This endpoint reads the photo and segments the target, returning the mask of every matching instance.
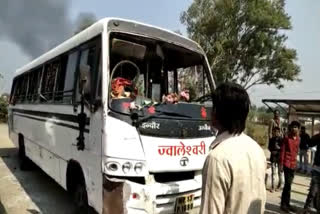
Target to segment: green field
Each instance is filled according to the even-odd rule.
[[[249,121],[248,120],[246,128],[245,133],[251,137],[256,141],[264,148],[266,148],[268,145],[268,126],[256,123]]]

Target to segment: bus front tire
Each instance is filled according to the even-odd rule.
[[[79,213],[83,214],[87,214],[89,210],[87,194],[85,183],[81,182],[76,185],[73,195],[73,200],[76,207],[76,212]]]
[[[75,210],[75,214],[81,213],[82,214],[87,214],[89,209],[87,192],[86,187],[85,177],[81,167],[79,163],[77,161],[71,160],[70,160],[68,164],[67,171],[66,179],[67,183],[67,189],[73,201]]]

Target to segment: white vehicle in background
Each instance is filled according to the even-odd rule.
[[[19,148],[19,154],[23,162],[30,159],[41,168],[58,183],[75,197],[76,205],[84,212],[90,204],[98,213],[174,213],[195,212],[200,205],[201,195],[201,172],[204,161],[214,137],[210,122],[210,118],[212,107],[206,103],[215,86],[214,81],[203,50],[194,42],[170,31],[132,21],[114,18],[105,18],[18,70],[13,81],[9,110],[9,133],[12,140]]]

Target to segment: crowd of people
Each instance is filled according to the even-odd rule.
[[[267,165],[266,158],[263,151],[254,140],[244,134],[245,124],[249,109],[250,103],[249,97],[246,91],[240,86],[236,84],[224,83],[217,88],[212,98],[214,107],[212,115],[212,124],[218,131],[217,137],[211,146],[211,150],[206,159],[202,173],[203,179],[201,209],[200,214],[222,213],[237,213],[241,214],[245,213],[252,214],[264,213],[266,198],[266,191],[265,176]],[[312,137],[308,135],[304,126],[301,127],[299,121],[291,121],[287,129],[281,126],[279,111],[276,110],[270,124],[269,131],[269,143],[268,147],[271,153],[270,157],[272,172],[272,179],[271,192],[276,191],[280,191],[282,186],[281,174],[284,174],[284,184],[281,197],[280,209],[285,213],[296,212],[296,210],[291,204],[291,188],[296,170],[306,174],[311,169],[311,178],[310,188],[304,206],[303,213],[309,213],[312,202],[316,196],[320,183],[320,132]],[[313,147],[316,147],[316,151],[311,168],[308,162],[308,150]],[[276,187],[274,180],[276,174],[279,178]],[[297,160],[298,154],[300,159],[299,166],[297,168]]]
[[[300,123],[296,121],[292,121],[289,126],[288,132],[281,132],[283,129],[280,122],[279,112],[277,109],[274,113],[274,117],[271,121],[269,127],[269,141],[268,148],[270,152],[271,172],[271,187],[270,192],[279,191],[282,183],[282,173],[284,173],[284,177],[285,179],[281,197],[281,202],[280,206],[282,211],[287,212],[294,212],[297,210],[290,205],[291,186],[296,171],[306,174],[311,173],[312,180],[310,185],[310,189],[306,200],[303,213],[309,213],[312,202],[318,191],[320,180],[320,154],[319,150],[320,140],[320,133],[317,134],[310,138],[310,136],[306,131],[306,126],[300,126]],[[311,158],[311,163],[309,166],[309,152],[312,147],[316,147],[316,153]],[[278,184],[276,188],[274,184],[275,176],[277,176]],[[297,164],[297,158],[299,155],[299,164]]]

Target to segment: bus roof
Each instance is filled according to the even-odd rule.
[[[111,28],[115,30],[126,32],[125,30],[130,30],[127,32],[135,31],[133,33],[147,36],[165,40],[201,53],[203,53],[202,49],[197,43],[174,32],[154,26],[138,22],[132,20],[128,20],[119,18],[103,18],[81,32],[73,36],[61,44],[40,56],[24,66],[17,70],[15,77],[34,68],[70,50],[102,33],[104,29],[109,29]],[[115,22],[119,22],[116,25]]]

